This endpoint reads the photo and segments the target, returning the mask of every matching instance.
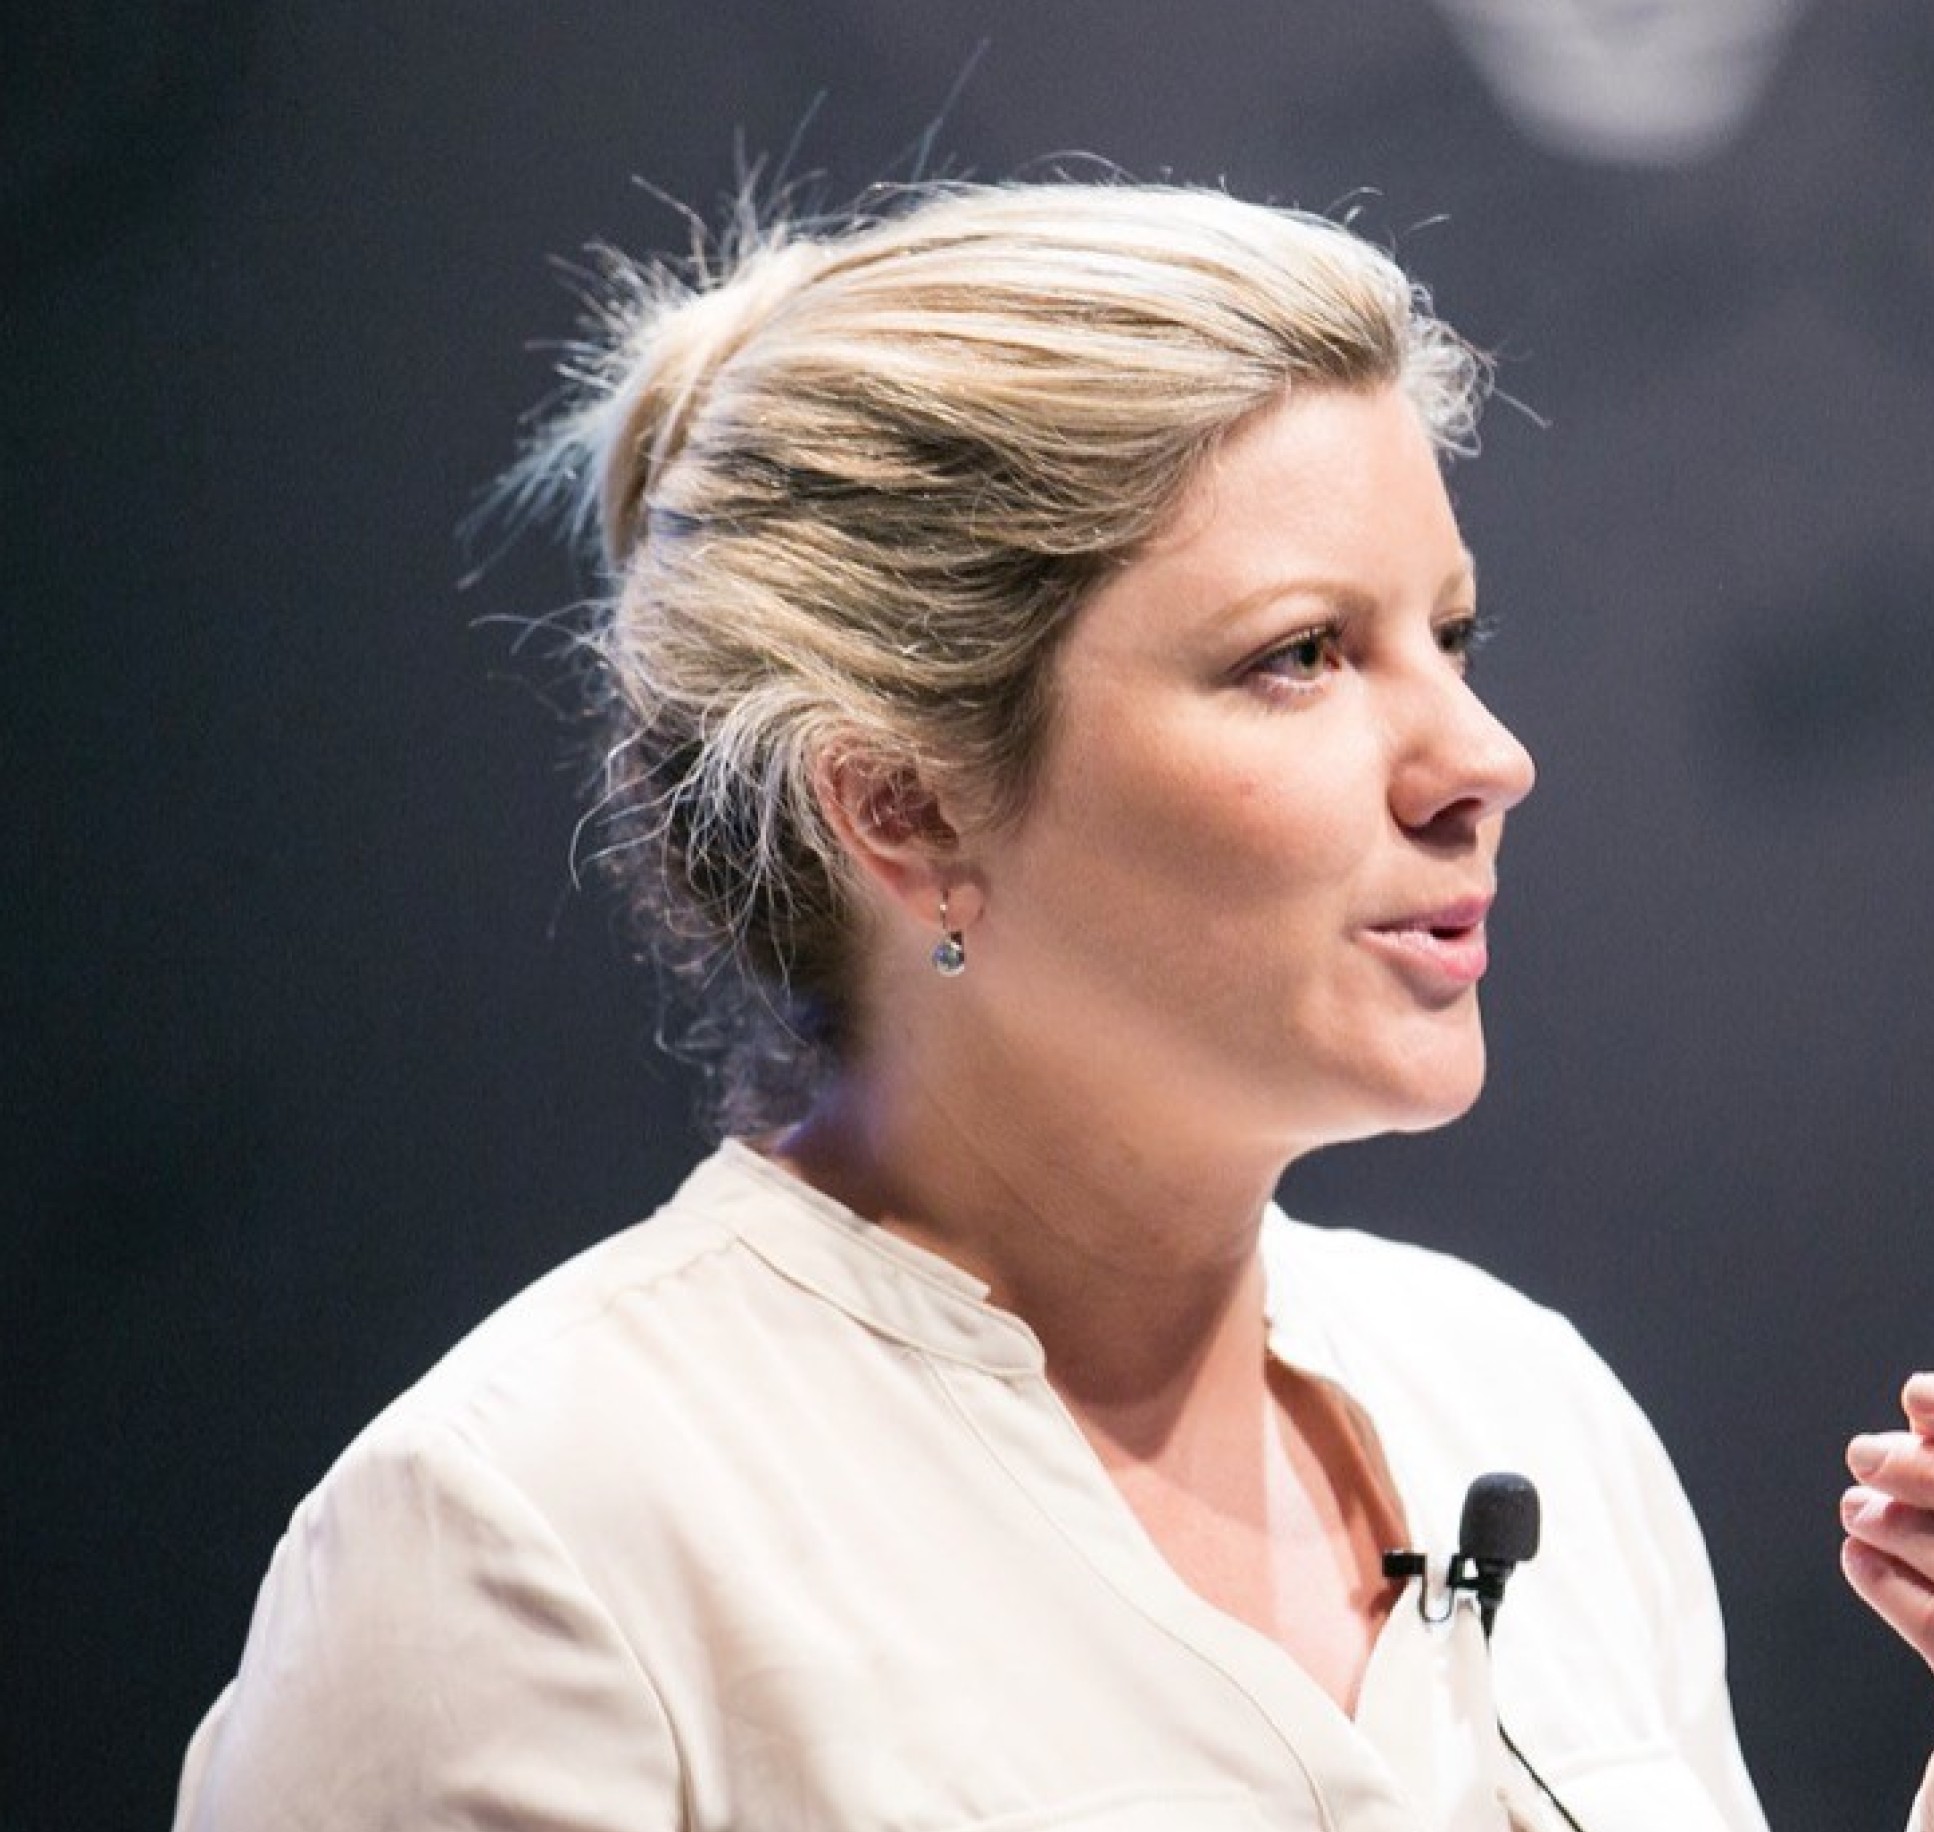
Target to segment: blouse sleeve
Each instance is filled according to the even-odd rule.
[[[1634,1486],[1657,1558],[1660,1583],[1654,1633],[1667,1709],[1677,1727],[1681,1751],[1719,1807],[1726,1826],[1742,1832],[1764,1832],[1766,1820],[1741,1752],[1727,1680],[1725,1631],[1715,1581],[1703,1535],[1666,1450],[1637,1406],[1628,1400],[1638,1478]]]
[[[679,1766],[669,1723],[646,1672],[541,1516],[511,1483],[444,1426],[378,1426],[353,1448],[290,1522],[259,1595],[240,1669],[195,1736],[184,1764],[174,1832],[371,1832],[435,1827],[440,1832],[660,1832],[683,1823]]]
[[[1552,1755],[1539,1765],[1582,1825],[1592,1828],[1676,1827],[1703,1832],[1766,1832],[1767,1823],[1741,1753],[1727,1681],[1725,1634],[1717,1591],[1703,1536],[1667,1451],[1636,1401],[1569,1324],[1549,1312],[1542,1353],[1527,1343],[1520,1359],[1539,1370],[1538,1390],[1524,1399],[1539,1445],[1527,1462],[1549,1486],[1548,1556],[1526,1581],[1543,1587],[1548,1633],[1497,1673],[1505,1720]]]

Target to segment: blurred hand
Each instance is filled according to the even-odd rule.
[[[1908,1429],[1856,1436],[1849,1444],[1846,1462],[1856,1481],[1841,1500],[1841,1520],[1848,1537],[1842,1549],[1842,1567],[1853,1589],[1934,1668],[1934,1374],[1919,1373],[1908,1380],[1901,1396]],[[1920,1801],[1920,1826],[1934,1832],[1934,1765],[1931,1761]]]

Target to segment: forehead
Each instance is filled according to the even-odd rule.
[[[1164,530],[1097,593],[1089,608],[1105,623],[1111,606],[1158,599],[1170,616],[1213,615],[1252,593],[1297,588],[1408,599],[1425,579],[1433,596],[1447,577],[1470,568],[1435,451],[1414,404],[1394,385],[1371,389],[1305,388],[1240,423],[1207,457]]]

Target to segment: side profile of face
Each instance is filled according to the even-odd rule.
[[[1476,630],[1475,581],[1432,448],[1409,400],[1390,388],[1302,390],[1240,427],[1202,472],[1168,532],[1081,608],[1057,662],[1055,723],[1027,813],[971,849],[979,916],[968,939],[976,1013],[1000,1058],[1078,1073],[1131,1126],[1138,1111],[1293,1153],[1324,1143],[1445,1122],[1474,1101],[1485,1069],[1478,996],[1503,818],[1534,780],[1528,753],[1477,699],[1465,675]]]

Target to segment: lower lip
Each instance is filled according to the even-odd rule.
[[[1482,924],[1446,937],[1427,929],[1377,929],[1364,932],[1369,943],[1409,975],[1431,987],[1457,989],[1474,985],[1484,977],[1488,963],[1486,935]]]

